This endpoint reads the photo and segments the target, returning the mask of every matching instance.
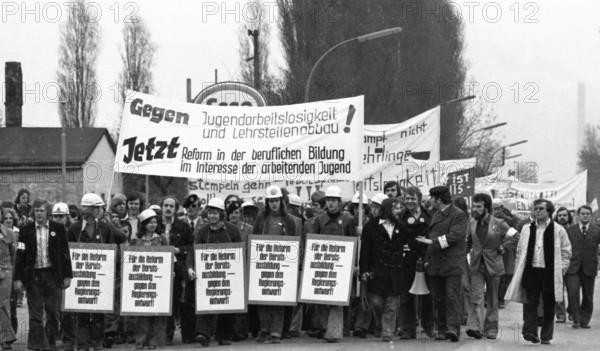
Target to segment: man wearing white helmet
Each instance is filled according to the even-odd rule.
[[[28,348],[45,350],[56,349],[56,341],[59,337],[58,333],[60,316],[61,290],[70,287],[72,276],[71,258],[64,225],[48,220],[48,214],[49,210],[47,202],[43,200],[34,200],[32,207],[34,212],[35,222],[28,223],[21,230],[17,247],[17,255],[14,280],[14,287],[17,291],[21,290],[24,284],[27,291],[27,298],[29,318]]]
[[[317,216],[314,223],[313,233],[317,234],[321,234],[345,236],[356,236],[356,227],[354,219],[351,215],[341,213],[342,197],[342,193],[340,188],[336,186],[331,186],[326,189],[325,195],[326,207],[326,212]],[[326,305],[315,305],[316,320],[321,333],[324,333],[324,338],[326,342],[336,342],[342,339],[343,335],[343,310],[342,306]]]
[[[68,242],[89,243],[114,244],[120,244],[125,242],[126,238],[124,234],[111,225],[100,221],[101,209],[105,204],[101,197],[96,194],[88,193],[83,196],[81,201],[82,213],[82,220],[71,225],[67,233]],[[79,349],[102,349],[105,336],[105,314],[101,313],[82,313],[76,313],[76,330],[75,335],[77,344]]]
[[[225,220],[225,206],[224,201],[218,198],[212,198],[206,207],[208,211],[208,223],[203,225],[198,229],[194,244],[208,244],[231,243],[242,242],[241,235],[236,226],[230,223]],[[223,314],[203,314],[197,316],[196,321],[196,341],[200,343],[203,347],[208,347],[213,334],[220,345],[231,345],[233,333],[234,314],[221,313]],[[195,266],[195,256],[192,251],[186,258],[188,273],[191,279],[196,279]],[[216,329],[212,327],[216,325]]]
[[[58,203],[57,203],[53,206],[52,215],[53,220],[59,223],[63,224],[68,228],[70,224],[69,209],[67,204],[60,202]]]
[[[256,218],[253,228],[253,234],[260,235],[275,235],[294,236],[298,235],[293,217],[287,213],[281,189],[277,185],[273,185],[266,188],[265,201],[265,208]],[[260,332],[256,340],[258,343],[265,343],[270,337],[270,342],[276,344],[280,343],[283,330],[284,316],[284,306],[262,305],[258,305],[258,310],[260,325]]]

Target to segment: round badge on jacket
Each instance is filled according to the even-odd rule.
[[[50,234],[51,236],[55,236],[56,234],[53,230]]]
[[[424,222],[424,218],[420,218],[420,222],[423,223]]]
[[[407,221],[409,225],[410,224],[414,224],[415,222],[415,221],[414,217],[409,217]]]

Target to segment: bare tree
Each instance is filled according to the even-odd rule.
[[[122,31],[124,43],[124,47],[121,51],[121,57],[123,64],[123,68],[120,76],[121,88],[121,96],[123,103],[125,100],[125,90],[128,89],[135,91],[143,92],[146,88],[152,91],[152,68],[154,64],[154,57],[158,46],[151,40],[151,34],[142,19],[138,17],[135,21],[126,22]]]
[[[58,109],[62,125],[68,127],[90,127],[94,125],[96,116],[96,103],[99,98],[99,90],[96,81],[96,63],[100,48],[101,29],[99,23],[100,17],[99,13],[91,13],[93,7],[85,7],[85,0],[79,0],[70,3],[68,20],[60,25],[59,66],[57,72],[57,81],[60,87],[60,102]]]
[[[457,150],[457,158],[476,158],[476,176],[480,177],[490,174],[496,168],[501,166],[502,162],[502,155],[501,144],[504,137],[502,133],[497,129],[484,130],[484,128],[498,123],[497,118],[498,117],[492,106],[486,103],[484,99],[479,95],[475,100],[466,105],[464,116],[457,120],[455,139],[455,143]]]

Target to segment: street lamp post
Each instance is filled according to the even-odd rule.
[[[371,33],[357,37],[352,38],[341,42],[335,45],[326,51],[316,62],[313,66],[309,74],[305,88],[305,102],[308,102],[309,96],[310,84],[315,71],[317,67],[324,58],[331,52],[337,48],[349,43],[355,42],[359,42],[359,43],[383,37],[402,32],[402,27],[395,27],[380,31]]]
[[[523,141],[516,142],[511,144],[505,145],[496,150],[490,157],[491,160],[493,160],[493,158],[498,151],[502,150],[502,162],[501,166],[504,166],[505,162],[505,160],[508,158],[505,156],[506,148],[508,148],[513,147],[528,142],[528,140],[521,140]],[[516,157],[518,156],[513,156]],[[513,157],[508,157],[511,158]]]

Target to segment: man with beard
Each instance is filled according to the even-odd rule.
[[[503,244],[507,237],[516,242],[514,238],[517,233],[516,229],[512,228],[502,220],[498,219],[490,214],[492,210],[492,198],[486,194],[479,193],[474,195],[473,200],[472,213],[474,220],[470,223],[467,237],[466,252],[470,253],[471,259],[468,268],[471,280],[471,298],[472,308],[469,315],[467,335],[476,339],[481,339],[485,335],[487,339],[496,339],[498,332],[498,288],[500,276],[504,274],[504,266],[502,256],[505,250]],[[487,297],[487,306],[483,323],[483,330],[480,329],[482,322],[479,317],[483,315],[484,303],[484,290]]]
[[[193,255],[192,247],[194,240],[190,227],[188,225],[177,218],[176,214],[179,208],[179,204],[175,197],[171,196],[167,196],[162,199],[160,204],[162,215],[158,223],[158,231],[164,234],[170,245],[175,246],[174,250],[176,261],[174,268],[172,308],[173,314],[167,318],[166,337],[166,345],[169,346],[173,344],[173,339],[176,327],[175,322],[176,317],[180,318],[182,341],[185,343],[193,343],[195,340],[195,324],[194,301],[193,283],[190,283],[186,268],[186,260],[189,251]]]
[[[460,337],[461,309],[460,293],[461,289],[461,278],[464,271],[465,239],[468,223],[468,217],[464,212],[453,205],[451,195],[447,186],[438,186],[430,189],[431,205],[437,210],[433,215],[430,226],[429,238],[418,236],[418,241],[429,245],[426,254],[426,263],[436,314],[436,322],[438,329],[438,334],[434,339],[439,340],[448,339],[452,342],[458,342]]]
[[[556,213],[556,222],[563,226],[566,230],[573,225],[573,217],[570,212],[566,207],[560,207]],[[570,308],[567,308],[565,299],[563,298],[563,301],[557,302],[555,306],[556,320],[557,323],[565,323],[567,318],[567,311],[569,314],[569,320],[572,320],[572,316],[570,312]],[[566,281],[565,283],[565,289],[568,288]],[[562,296],[564,297],[564,292]]]
[[[354,219],[351,215],[341,213],[341,204],[342,193],[340,188],[336,186],[329,186],[325,192],[326,212],[319,215],[315,218],[314,225],[314,234],[320,234],[346,236],[356,236],[356,227]],[[318,322],[318,327],[324,334],[324,338],[326,342],[336,342],[343,338],[343,310],[342,306],[328,305],[316,305],[315,310]]]
[[[416,306],[419,305],[420,313],[421,326],[425,331],[427,336],[431,338],[435,337],[434,325],[433,302],[431,294],[418,296],[414,295],[409,292],[410,286],[414,280],[416,273],[416,267],[418,259],[424,261],[427,249],[427,245],[416,240],[417,237],[427,237],[431,220],[431,215],[426,209],[421,206],[422,194],[418,187],[412,186],[407,188],[404,197],[406,209],[399,214],[400,220],[408,230],[408,244],[405,248],[405,261],[407,265],[406,273],[409,284],[405,288],[401,297],[400,316],[401,314],[401,324],[400,339],[415,339],[417,334],[417,323]]]

